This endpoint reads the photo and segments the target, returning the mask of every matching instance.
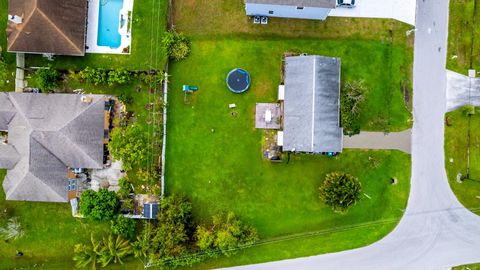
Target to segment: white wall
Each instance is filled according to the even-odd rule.
[[[246,14],[249,16],[259,15],[263,16],[274,17],[297,18],[306,19],[310,19],[325,20],[331,10],[327,8],[321,8],[305,7],[302,9],[297,9],[297,6],[277,5],[259,4],[245,3]],[[269,11],[273,11],[273,14],[270,14]]]

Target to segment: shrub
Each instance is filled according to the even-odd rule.
[[[0,87],[4,86],[7,79],[8,71],[6,63],[1,59],[0,60]]]
[[[136,223],[134,219],[128,218],[122,215],[118,215],[115,219],[111,221],[111,230],[114,234],[119,235],[126,239],[133,239],[135,235],[135,233]]]
[[[334,211],[341,212],[345,212],[360,199],[361,189],[361,184],[358,179],[348,174],[341,172],[333,172],[328,174],[319,189],[320,191],[320,197],[327,205],[331,206]]]
[[[170,58],[176,61],[179,61],[186,58],[190,53],[191,49],[190,48],[190,41],[183,34],[179,34],[174,31],[169,31],[163,36],[162,43],[164,48]]]
[[[85,217],[94,219],[95,220],[111,220],[119,210],[119,201],[115,193],[106,189],[101,189],[97,192],[91,190],[87,190],[82,193],[80,199],[79,207],[80,213],[82,213]]]
[[[361,112],[361,108],[364,100],[364,95],[366,91],[364,84],[360,81],[353,81],[353,82],[345,84],[341,92],[341,124],[344,130],[344,135],[352,135],[360,133],[360,125],[359,120]]]
[[[95,85],[108,83],[107,73],[105,70],[101,69],[96,69],[88,67],[86,67],[81,74],[82,74],[84,80]]]
[[[124,198],[133,193],[133,191],[131,183],[128,179],[124,177],[119,180],[119,184],[120,188],[117,193],[117,194],[123,198]]]
[[[0,236],[4,241],[12,239],[14,240],[19,238],[23,236],[24,232],[22,227],[20,223],[16,217],[11,217],[8,221],[5,227],[0,227]]]
[[[97,263],[104,267],[108,266],[111,262],[123,264],[122,259],[132,254],[132,248],[128,240],[123,239],[120,235],[114,237],[111,235],[102,239],[104,240],[96,241],[91,234],[91,241],[90,245],[78,244],[74,246],[74,254],[73,259],[76,263],[76,268],[84,268],[90,265],[92,269],[96,269]]]
[[[139,125],[130,125],[125,128],[115,127],[111,134],[111,140],[108,145],[109,150],[115,160],[121,160],[123,163],[123,168],[128,171],[137,165],[148,164],[152,146],[149,142],[147,134]]]
[[[213,225],[206,227],[202,225],[197,227],[196,236],[197,241],[196,244],[202,251],[211,251],[218,250],[222,252],[222,254],[229,256],[235,253],[235,249],[239,247],[252,245],[254,243],[258,240],[257,232],[254,228],[241,222],[231,211],[230,213],[217,215],[213,217]]]
[[[39,85],[40,88],[43,89],[47,90],[52,89],[56,87],[60,76],[59,72],[50,66],[46,68],[37,69],[36,73],[37,77],[37,81]]]
[[[124,84],[130,81],[131,79],[131,77],[130,72],[123,68],[119,68],[121,69],[113,70],[109,71],[107,76],[108,78],[107,80],[109,85],[111,86],[115,84]]]
[[[466,105],[462,107],[462,109],[463,113],[467,116],[471,116],[475,114],[475,107],[472,105]]]
[[[123,92],[118,96],[118,100],[125,104],[127,104],[127,105],[132,103],[133,102],[133,98],[131,94],[128,92]]]

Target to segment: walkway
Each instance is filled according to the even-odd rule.
[[[347,136],[344,136],[343,143],[343,148],[362,149],[368,149],[391,150],[398,150],[411,154],[411,129],[405,131],[399,132],[386,133],[382,132],[362,132],[359,134],[351,137]]]
[[[436,269],[476,262],[480,262],[480,217],[465,209],[458,201],[449,187],[444,166],[444,115],[446,111],[446,73],[445,69],[446,59],[448,16],[448,0],[418,0],[417,15],[417,26],[414,59],[414,82],[413,89],[414,125],[412,131],[412,168],[411,191],[406,211],[399,224],[389,235],[377,242],[365,247],[341,252],[303,258],[239,267],[237,269],[280,269],[284,270],[347,269],[365,270],[380,269]]]
[[[24,89],[26,85],[26,82],[24,77],[25,59],[25,55],[22,53],[16,53],[16,69],[15,88],[15,92],[23,92]]]
[[[465,105],[470,104],[477,106],[480,106],[480,78],[473,78],[451,71],[447,70],[447,111],[452,111]]]
[[[416,4],[416,0],[356,0],[356,8],[337,8],[330,11],[329,16],[340,17],[351,17],[382,18],[395,19],[411,25],[415,25]]]

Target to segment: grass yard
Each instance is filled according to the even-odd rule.
[[[169,101],[166,189],[168,193],[183,193],[193,202],[195,216],[200,222],[219,211],[234,211],[243,219],[253,224],[259,231],[261,238],[268,241],[294,234],[334,229],[335,233],[327,233],[318,236],[266,244],[248,249],[233,257],[207,261],[198,268],[211,268],[317,254],[362,246],[380,239],[394,227],[407,203],[410,174],[410,156],[397,151],[346,151],[337,158],[307,155],[293,155],[289,164],[274,164],[263,160],[261,152],[262,131],[254,128],[255,102],[276,102],[276,89],[280,79],[280,68],[283,51],[294,51],[342,57],[342,80],[362,78],[371,89],[371,98],[380,101],[387,90],[381,85],[388,85],[399,78],[399,68],[405,56],[401,48],[393,48],[395,57],[392,63],[394,72],[379,73],[389,62],[388,54],[389,46],[379,42],[357,41],[346,43],[341,41],[285,39],[280,40],[228,39],[214,40],[194,39],[191,57],[185,60],[171,65]],[[360,178],[366,196],[346,214],[337,214],[323,204],[318,197],[318,187],[327,173],[336,170],[348,172]],[[236,67],[246,68],[252,78],[252,86],[246,93],[239,95],[231,93],[225,85],[225,77],[229,70]],[[409,115],[402,103],[402,96],[399,90],[390,107],[390,112],[397,128],[404,127]],[[367,104],[369,116],[363,119],[368,126],[368,120],[387,111],[384,106]],[[182,84],[198,85],[200,90],[185,99],[181,89]],[[236,103],[237,116],[233,116],[228,108],[229,103]],[[390,185],[390,177],[398,178],[399,185]],[[341,231],[351,226],[357,229]],[[376,223],[369,226],[361,227],[370,222]]]
[[[163,69],[166,63],[167,59],[166,55],[160,43],[166,28],[167,21],[166,17],[167,11],[168,1],[149,0],[143,1],[138,0],[134,2],[132,33],[131,55],[93,54],[87,54],[83,57],[60,56],[56,56],[54,61],[50,62],[38,55],[27,55],[26,62],[26,66],[44,66],[50,63],[55,67],[62,69],[67,69],[78,70],[86,67],[107,68],[118,68],[123,67],[129,70],[146,70],[153,68]],[[0,1],[7,2],[7,0],[0,0]],[[157,57],[154,56],[157,51]]]
[[[456,270],[480,270],[480,264],[469,264],[471,265],[466,265],[454,267],[451,269]]]
[[[448,69],[464,74],[467,74],[469,68],[480,70],[480,0],[451,0],[450,5],[449,32],[448,43],[447,66]]]
[[[471,115],[471,128],[470,179],[460,183],[457,182],[457,174],[466,175],[467,171],[468,125],[468,118],[461,109],[453,112],[447,113],[448,123],[445,128],[445,165],[450,185],[460,202],[466,207],[477,212],[480,207],[480,114]]]
[[[7,43],[5,31],[7,23],[7,19],[2,19],[0,22],[0,29],[2,29],[0,36],[0,58],[4,57],[3,58],[7,65],[9,72],[8,78],[9,82],[2,87],[0,87],[0,91],[5,91],[14,90],[15,84],[14,75],[15,77],[15,54],[8,53],[6,52],[7,48]],[[0,0],[0,18],[8,18],[8,0]]]

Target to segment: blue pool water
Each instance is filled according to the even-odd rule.
[[[99,15],[98,27],[97,46],[107,46],[113,48],[118,48],[121,44],[121,36],[118,31],[119,27],[120,19],[120,11],[123,6],[123,0],[100,0]]]

